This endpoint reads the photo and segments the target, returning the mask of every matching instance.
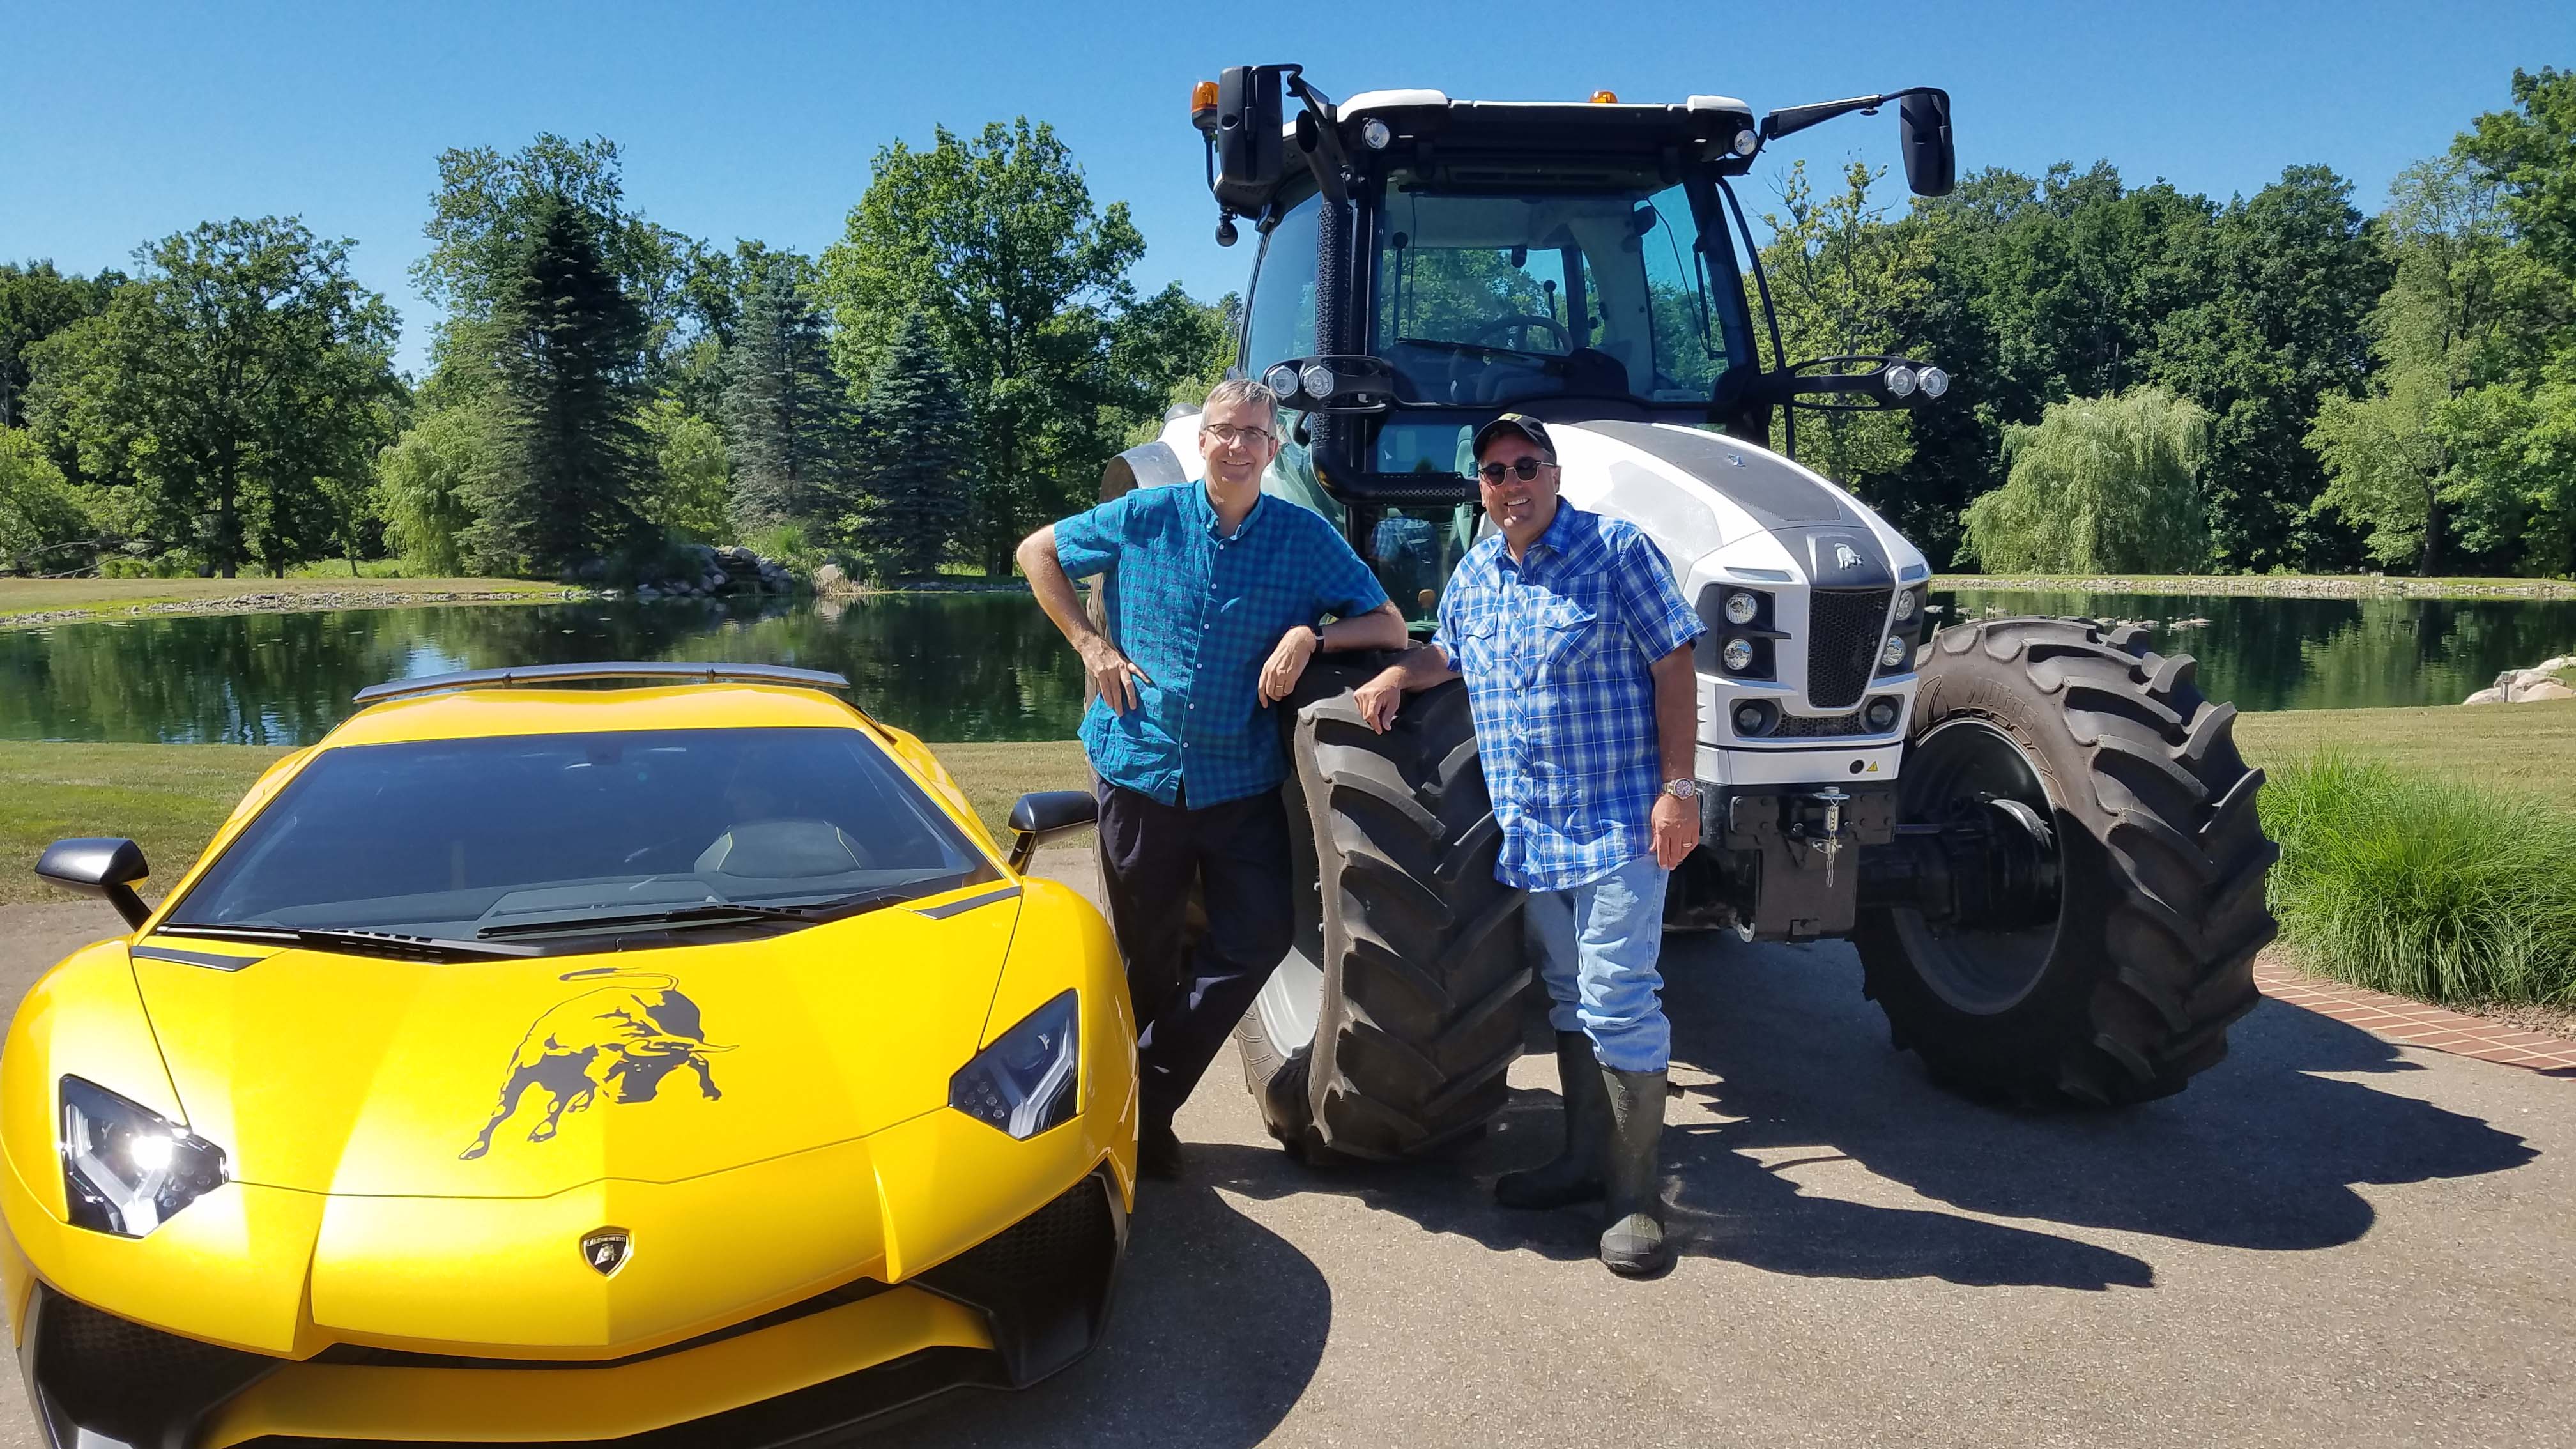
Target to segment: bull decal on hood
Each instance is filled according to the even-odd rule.
[[[706,1041],[699,1005],[678,990],[676,978],[662,973],[603,967],[565,973],[563,981],[605,981],[547,1010],[531,1026],[516,1049],[492,1116],[459,1159],[475,1160],[487,1154],[495,1132],[515,1115],[531,1089],[543,1094],[543,1112],[526,1139],[541,1143],[555,1136],[564,1113],[588,1109],[603,1091],[613,1103],[654,1101],[664,1079],[684,1067],[694,1073],[702,1097],[713,1102],[723,1095],[713,1081],[708,1056],[734,1049]]]

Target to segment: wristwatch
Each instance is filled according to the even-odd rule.
[[[1663,794],[1685,801],[1695,799],[1700,793],[1698,780],[1691,777],[1676,777],[1663,783]]]

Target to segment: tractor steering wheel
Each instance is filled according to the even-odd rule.
[[[1507,332],[1514,333],[1516,344],[1511,350],[1529,352],[1530,328],[1544,328],[1555,335],[1558,355],[1569,354],[1572,350],[1570,330],[1550,317],[1532,314],[1511,314],[1491,321],[1478,328],[1469,340],[1473,344],[1490,345],[1487,340]]]

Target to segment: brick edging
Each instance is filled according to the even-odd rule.
[[[2521,1029],[2509,1023],[2470,1015],[2305,974],[2269,960],[2257,960],[2254,980],[2265,996],[2318,1013],[2398,1043],[2576,1078],[2576,1042]]]

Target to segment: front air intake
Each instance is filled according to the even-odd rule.
[[[1894,590],[1890,588],[1837,591],[1816,590],[1810,594],[1808,702],[1818,708],[1841,709],[1857,705],[1870,678],[1878,651],[1882,646]]]

